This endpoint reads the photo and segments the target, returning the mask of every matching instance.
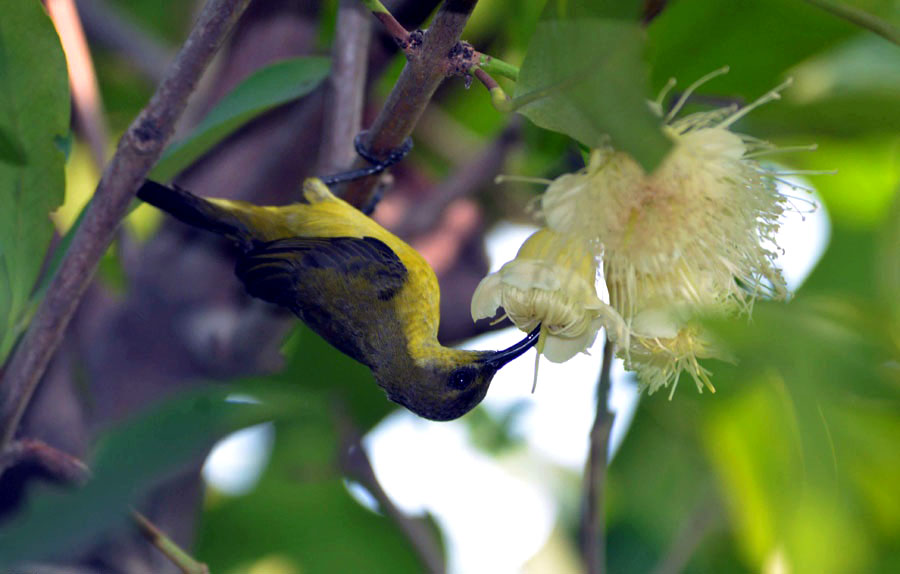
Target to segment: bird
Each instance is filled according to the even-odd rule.
[[[513,346],[500,351],[460,350],[443,346],[437,339],[440,290],[434,271],[415,249],[348,203],[334,195],[322,179],[310,177],[303,182],[299,202],[282,206],[262,206],[242,201],[200,197],[181,188],[146,180],[137,191],[137,197],[187,224],[227,237],[237,245],[236,275],[251,296],[287,308],[335,348],[368,367],[388,398],[427,420],[445,421],[459,418],[482,401],[496,372],[538,342],[539,327]]]

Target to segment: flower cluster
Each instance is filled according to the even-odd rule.
[[[592,342],[600,325],[606,327],[627,365],[650,392],[676,384],[683,370],[693,375],[699,389],[713,389],[708,373],[697,360],[712,357],[725,358],[694,319],[699,313],[747,314],[758,296],[781,297],[787,293],[784,281],[775,263],[775,236],[785,201],[776,188],[775,175],[755,159],[778,150],[767,143],[728,130],[731,125],[755,107],[780,96],[781,85],[749,106],[697,113],[675,119],[690,92],[705,81],[727,70],[718,70],[691,86],[663,119],[663,129],[674,145],[655,171],[648,173],[629,155],[609,147],[593,150],[586,168],[553,180],[540,200],[546,228],[531,238],[550,237],[578,254],[567,258],[555,252],[549,260],[544,251],[523,247],[517,259],[484,280],[475,297],[491,292],[491,305],[502,305],[517,326],[526,329],[559,316],[572,320],[553,334],[569,338],[565,353],[547,357],[554,361],[569,357]],[[609,307],[600,302],[593,287],[593,268],[587,274],[588,260],[600,261],[609,296]],[[568,281],[547,282],[543,279],[567,277],[566,273],[579,276],[578,288],[571,290]],[[490,316],[488,306],[473,300],[473,316]],[[533,267],[545,275],[520,272]],[[541,294],[520,298],[536,289]],[[663,117],[659,102],[654,107]]]

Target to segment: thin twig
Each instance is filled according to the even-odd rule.
[[[378,0],[362,0],[362,4],[369,10],[375,18],[379,20],[384,27],[403,51],[408,53],[409,45],[409,32],[403,27],[383,4]]]
[[[610,387],[610,375],[615,345],[608,339],[604,345],[603,360],[597,390],[597,401],[595,418],[590,435],[590,447],[584,481],[581,533],[581,542],[582,554],[586,570],[590,574],[600,574],[606,572],[605,523],[605,489],[609,441],[613,418],[608,409],[608,402]]]
[[[412,54],[381,111],[366,134],[362,143],[376,156],[382,157],[402,144],[412,131],[437,88],[447,75],[446,58],[457,44],[477,0],[446,0],[439,9],[430,27],[424,34],[421,47]],[[379,178],[375,176],[349,183],[344,194],[344,199],[358,207],[369,204],[371,193]],[[354,168],[366,167],[367,163],[361,158],[354,163]]]
[[[855,25],[868,30],[882,37],[895,44],[900,45],[900,29],[895,27],[885,20],[852,6],[829,0],[805,0],[806,2],[824,10]]]
[[[380,507],[397,525],[410,542],[422,561],[426,571],[432,574],[440,574],[446,571],[443,553],[432,531],[424,520],[412,518],[399,509],[380,484],[362,442],[361,434],[342,407],[338,404],[335,409],[336,422],[341,438],[341,463],[343,471],[350,477],[358,481],[374,496]]]
[[[204,564],[198,561],[188,554],[161,530],[142,514],[136,510],[132,510],[131,515],[141,533],[147,540],[151,544],[168,557],[172,563],[176,565],[183,574],[209,574],[209,568]]]
[[[13,355],[0,388],[0,451],[12,440],[22,416],[74,312],[133,197],[135,191],[158,158],[202,73],[247,5],[250,0],[208,0],[188,38],[150,102],[134,121],[120,141],[117,151],[102,177],[85,217],[26,334]]]
[[[38,465],[55,479],[65,484],[82,484],[88,480],[90,472],[86,464],[76,457],[61,451],[39,440],[33,439],[22,439],[10,443],[0,454],[0,475],[6,470],[24,463],[30,463]]]
[[[103,105],[90,52],[74,0],[46,0],[45,5],[60,38],[66,57],[73,103],[78,124],[90,148],[94,162],[99,171],[103,168],[106,158],[106,150],[109,140],[109,135],[103,110]]]
[[[477,55],[479,63],[478,66],[486,72],[495,74],[516,81],[518,80],[519,72],[519,68],[500,59],[489,55],[478,52]]]
[[[332,53],[332,69],[328,87],[328,93],[318,173],[327,174],[348,167],[354,158],[353,141],[361,126],[370,40],[372,31],[371,19],[358,0],[341,0],[338,13],[335,38]]]

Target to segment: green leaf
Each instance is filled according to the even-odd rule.
[[[795,82],[784,94],[784,100],[775,104],[767,105],[750,115],[747,119],[754,135],[770,137],[808,134],[820,142],[823,136],[840,136],[844,147],[850,148],[848,137],[869,134],[881,134],[895,138],[900,131],[900,68],[896,63],[900,57],[900,48],[870,35],[862,35],[843,42],[804,61],[789,71]]]
[[[64,195],[64,168],[65,156],[56,143],[68,133],[70,104],[65,58],[53,26],[39,2],[28,0],[12,0],[4,3],[3,15],[0,19],[0,159],[0,280],[0,365],[27,324],[28,297],[38,276],[53,230],[48,214],[62,203]]]
[[[0,127],[0,162],[10,164],[16,166],[25,166],[27,159],[25,153],[18,141],[9,133]]]
[[[256,117],[273,108],[304,96],[317,87],[330,72],[330,59],[321,57],[304,57],[284,60],[260,69],[239,84],[214,107],[188,138],[168,147],[152,171],[149,177],[162,181],[168,181],[197,160],[225,138]]]
[[[744,554],[756,571],[778,551],[789,566],[817,572],[875,571],[868,568],[895,535],[900,505],[887,501],[883,490],[900,480],[900,463],[890,437],[897,436],[900,424],[895,414],[900,403],[896,370],[885,366],[897,362],[896,349],[890,349],[888,315],[877,308],[825,296],[808,297],[801,294],[791,305],[764,303],[754,309],[753,323],[719,321],[714,328],[736,357],[737,364],[715,369],[718,392],[703,418],[703,436],[711,462],[715,465]]]
[[[766,0],[738,0],[727,2],[716,0],[692,0],[688,2],[670,2],[647,29],[654,88],[659,89],[673,76],[683,87],[706,74],[725,65],[731,66],[731,73],[718,79],[707,89],[716,94],[752,98],[777,85],[779,76],[813,54],[828,49],[857,31],[854,27],[802,1]],[[863,0],[857,3],[862,8],[886,8],[893,0]]]
[[[216,387],[186,394],[154,407],[106,434],[99,444],[92,465],[93,477],[85,487],[72,492],[45,491],[34,497],[25,511],[0,531],[0,566],[27,560],[35,560],[90,544],[101,534],[125,520],[130,506],[150,487],[166,474],[191,461],[195,461],[214,440],[236,429],[297,412],[309,417],[321,411],[320,405],[295,389],[289,392],[256,386],[247,388],[251,395],[264,400],[261,404],[230,402],[227,396],[241,391]]]
[[[854,25],[879,35],[895,44],[900,46],[900,31],[888,21],[880,18],[875,15],[844,2],[839,2],[831,0],[805,0],[810,4],[814,5],[830,13],[836,17],[841,18]]]
[[[643,60],[643,32],[637,23],[623,20],[588,18],[579,20],[546,20],[539,23],[521,68],[513,102],[517,110],[539,126],[565,134],[592,148],[608,143],[631,155],[649,171],[657,165],[671,145],[660,128],[661,121],[650,110],[647,104],[647,88]]]
[[[334,394],[339,397],[343,405],[362,432],[366,432],[399,406],[391,402],[376,382],[370,369],[340,352],[304,325],[299,324],[282,348],[287,358],[287,364],[283,373],[273,376],[272,380],[282,381],[287,385],[301,384],[305,389]]]
[[[547,3],[544,12],[544,17],[548,19],[579,19],[596,17],[597,18],[614,18],[628,20],[635,22],[640,18],[645,4],[644,0],[556,0]]]
[[[881,298],[892,312],[895,329],[900,329],[900,288],[900,235],[900,193],[897,193],[887,221],[883,229],[880,239],[875,272]]]

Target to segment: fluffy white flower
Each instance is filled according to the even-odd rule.
[[[597,256],[602,257],[604,274],[610,295],[610,303],[627,326],[630,336],[629,346],[619,346],[627,368],[636,371],[649,392],[676,382],[683,369],[692,374],[699,388],[714,389],[697,359],[720,355],[690,318],[697,312],[749,313],[753,300],[760,295],[783,297],[787,290],[779,269],[775,265],[775,236],[785,201],[776,189],[775,174],[759,164],[755,158],[778,150],[766,143],[729,131],[729,126],[752,109],[779,96],[780,86],[746,108],[697,113],[674,120],[687,96],[701,83],[725,71],[719,70],[691,86],[664,119],[664,131],[673,141],[673,148],[653,173],[646,173],[633,158],[610,147],[593,150],[587,167],[578,173],[565,175],[552,182],[542,198],[541,209],[549,228],[579,237],[591,243]]]
[[[597,297],[595,287],[597,260],[584,243],[573,236],[563,236],[547,229],[541,229],[528,238],[520,249],[515,259],[505,264],[499,271],[484,278],[476,289],[471,302],[471,312],[474,320],[495,316],[499,307],[503,308],[506,316],[523,331],[531,331],[539,325],[543,327],[538,345],[540,352],[553,362],[564,362],[579,352],[585,351],[594,341],[601,324],[612,325],[612,331],[617,334],[624,333],[624,324],[615,312]]]

